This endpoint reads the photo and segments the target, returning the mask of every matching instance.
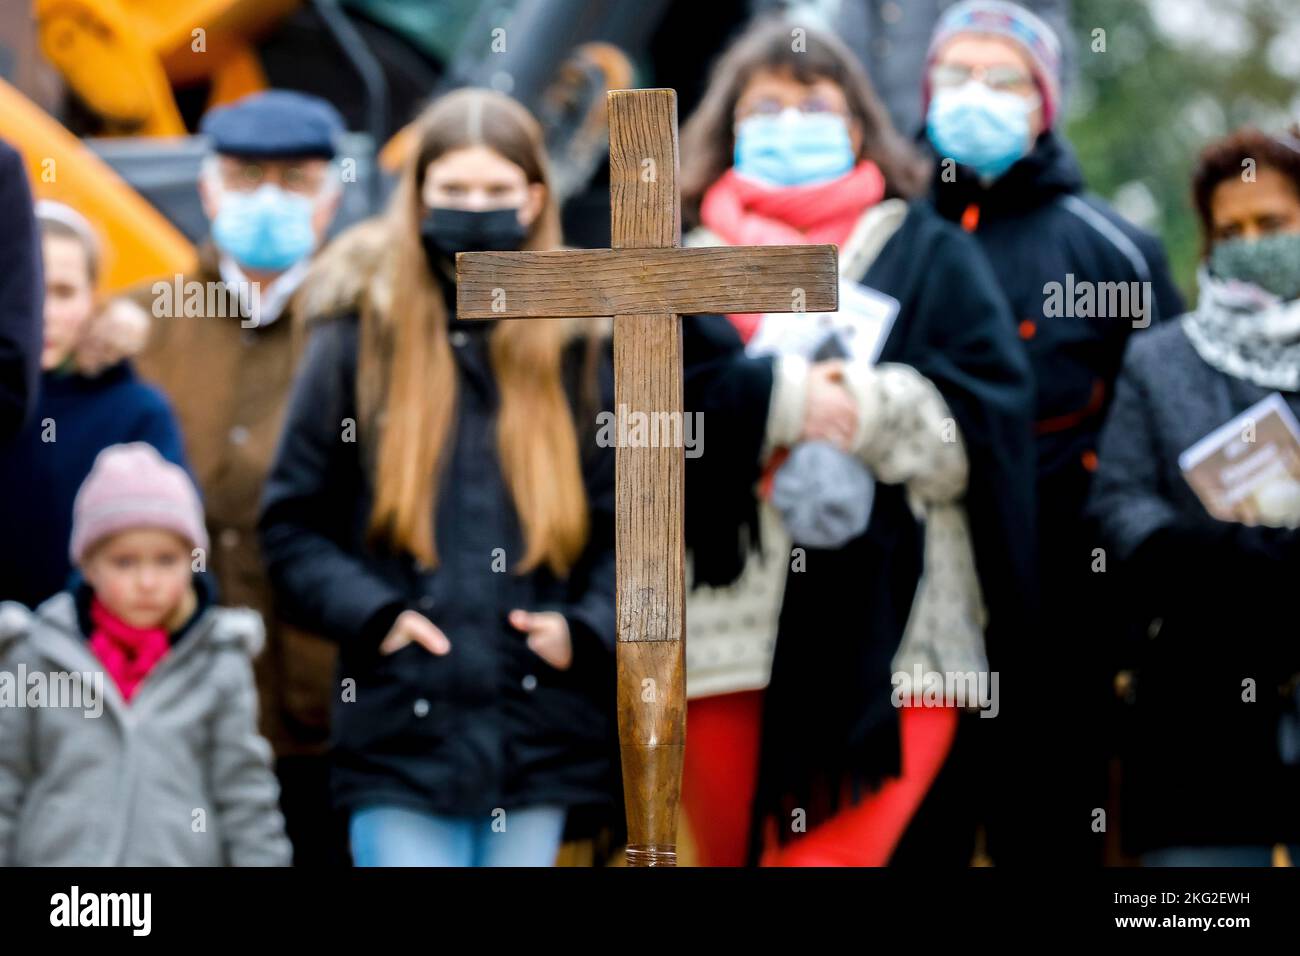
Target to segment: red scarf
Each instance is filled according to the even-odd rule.
[[[884,177],[877,165],[865,159],[844,176],[823,183],[790,187],[770,187],[738,175],[731,168],[709,188],[701,201],[700,216],[703,224],[730,245],[765,245],[833,243],[842,246],[865,211],[883,198],[885,191]],[[753,335],[760,318],[759,314],[734,314],[729,316],[746,342]]]
[[[97,598],[92,598],[90,614],[94,627],[90,640],[91,650],[103,664],[119,688],[125,700],[129,702],[136,692],[140,683],[167,652],[170,645],[167,631],[162,628],[136,628],[123,621],[106,608]]]

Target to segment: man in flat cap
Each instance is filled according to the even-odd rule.
[[[204,494],[211,547],[207,567],[217,578],[224,605],[246,605],[260,611],[267,625],[267,645],[257,661],[262,731],[275,748],[284,812],[298,865],[339,861],[343,848],[341,833],[330,818],[325,757],[334,662],[330,644],[277,623],[254,532],[261,489],[275,450],[293,370],[292,302],[338,207],[341,189],[334,144],[344,125],[337,111],[322,99],[290,91],[273,90],[254,94],[208,113],[199,129],[212,143],[197,186],[211,226],[211,241],[201,248],[197,273],[154,285],[136,298],[152,316],[148,342],[135,362],[141,374],[164,389],[180,419],[187,455]]]

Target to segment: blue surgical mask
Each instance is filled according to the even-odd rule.
[[[743,120],[737,128],[734,156],[734,167],[737,173],[773,186],[799,186],[824,182],[846,175],[854,168],[855,158],[847,124],[843,117],[830,113],[805,114],[795,109],[788,109],[777,115],[756,115]]]
[[[309,254],[315,246],[316,239],[312,224],[313,202],[309,198],[289,193],[277,186],[268,183],[251,192],[223,191],[219,209],[212,225],[213,239],[218,248],[233,258],[242,266],[258,270],[284,271]]]
[[[996,91],[977,81],[971,81],[957,88],[940,90],[932,98],[927,117],[927,130],[931,143],[942,157],[950,157],[958,163],[972,168],[984,179],[998,178],[1029,150],[1030,142],[1030,116],[1037,105],[1035,101],[1010,92]]]

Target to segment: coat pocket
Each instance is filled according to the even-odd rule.
[[[356,679],[355,700],[342,702],[336,711],[339,749],[380,754],[426,754],[448,736],[458,708],[455,673],[457,663],[455,650],[444,656],[433,655],[420,645],[411,643],[392,654],[376,656]]]
[[[460,686],[457,676],[463,655],[455,646],[447,655],[435,655],[414,642],[389,656],[390,671],[410,701],[412,713],[418,718],[439,717],[452,713],[461,702]]]
[[[570,687],[573,682],[573,668],[563,669],[557,668],[536,652],[527,644],[528,637],[525,633],[509,628],[505,640],[508,644],[511,663],[511,678],[519,680],[523,690],[530,691],[535,687]]]
[[[518,730],[521,753],[541,753],[564,754],[575,746],[581,750],[595,742],[611,739],[615,695],[612,683],[608,688],[592,685],[591,674],[573,666],[564,670],[554,667],[527,645],[526,635],[514,631],[511,636],[509,686],[506,693],[524,719]]]

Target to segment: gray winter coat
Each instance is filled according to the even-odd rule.
[[[1136,623],[1135,637],[1123,651],[1136,675],[1122,735],[1124,839],[1130,853],[1175,846],[1267,845],[1300,842],[1300,762],[1282,755],[1300,720],[1295,689],[1300,663],[1291,595],[1300,572],[1300,530],[1215,521],[1208,515],[1177,464],[1181,452],[1270,393],[1268,389],[1217,370],[1200,358],[1179,320],[1136,335],[1128,346],[1109,418],[1102,434],[1091,503],[1111,565],[1106,572],[1121,584],[1125,615],[1078,649],[1090,653],[1110,636]],[[1300,392],[1281,394],[1294,413],[1300,414]],[[1246,678],[1254,682],[1255,696],[1243,697]],[[1073,614],[1073,607],[1061,606],[1054,613]]]
[[[79,632],[74,597],[64,591],[40,605],[34,613],[14,603],[0,604],[0,865],[215,866],[289,865],[291,853],[278,803],[278,784],[270,768],[271,748],[257,732],[256,695],[251,662],[263,642],[263,626],[255,611],[210,607],[143,681],[129,705]],[[65,693],[33,701],[39,683],[51,688],[61,682]],[[52,674],[71,675],[70,680],[46,682]]]
[[[1105,541],[1125,561],[1155,531],[1182,518],[1209,519],[1177,463],[1181,452],[1273,391],[1223,373],[1202,360],[1184,332],[1184,320],[1170,322],[1134,338],[1127,350],[1114,401],[1099,447],[1099,465],[1092,488],[1091,511],[1099,521]],[[1300,393],[1281,393],[1295,414],[1300,415]]]

